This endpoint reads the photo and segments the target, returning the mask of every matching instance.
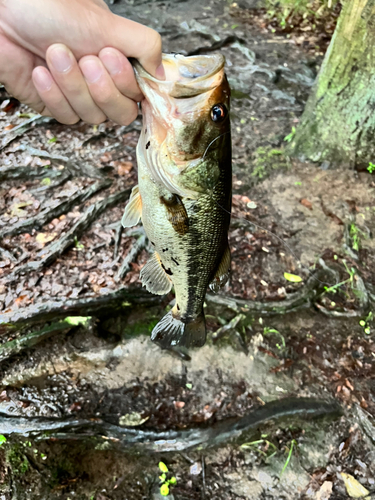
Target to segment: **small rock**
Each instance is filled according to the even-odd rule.
[[[331,481],[325,481],[319,490],[316,495],[316,500],[328,500],[330,497],[332,492],[333,484]]]
[[[200,474],[202,470],[202,466],[200,462],[195,462],[190,468],[190,474],[193,475],[198,475]]]

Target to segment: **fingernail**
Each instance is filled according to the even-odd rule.
[[[103,69],[101,65],[97,59],[88,59],[81,62],[80,65],[83,74],[85,78],[88,83],[95,83],[101,76],[103,72]]]
[[[103,52],[100,54],[100,58],[103,63],[105,67],[111,75],[116,75],[120,73],[122,69],[122,64],[117,54],[109,51],[107,52]]]
[[[73,61],[73,57],[71,53],[66,48],[62,47],[55,47],[50,52],[50,57],[51,63],[56,71],[63,73],[71,69]]]
[[[156,69],[156,73],[155,74],[157,79],[161,80],[165,80],[166,78],[165,71],[163,65],[164,64],[160,64],[160,66]]]
[[[51,76],[46,68],[36,68],[33,73],[33,77],[34,85],[36,86],[37,90],[43,92],[48,91],[52,88],[53,80]]]

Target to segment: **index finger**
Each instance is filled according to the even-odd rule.
[[[165,74],[162,62],[162,40],[160,34],[156,31],[148,27],[127,19],[111,14],[107,21],[110,25],[104,26],[105,32],[105,47],[111,46],[117,49],[126,56],[136,58],[145,69],[149,73],[159,79],[165,80]]]

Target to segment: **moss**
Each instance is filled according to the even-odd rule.
[[[288,167],[289,163],[288,158],[284,155],[284,150],[274,148],[271,146],[262,147],[258,147],[254,154],[254,158],[253,167],[251,174],[251,176],[259,179],[263,179],[269,176],[272,171]]]
[[[13,476],[21,476],[27,473],[29,469],[30,465],[28,460],[26,456],[23,451],[23,447],[21,443],[12,443],[8,441],[6,453],[6,461],[10,468]]]
[[[372,109],[375,98],[375,76],[367,61],[375,57],[374,31],[369,29],[371,9],[367,9],[369,2],[354,0],[345,3],[335,33],[322,65],[318,78],[307,103],[294,139],[288,149],[288,154],[296,156],[303,160],[308,159],[314,161],[327,161],[335,165],[343,164],[349,167],[364,165],[374,157],[375,151],[373,136],[375,129],[375,118]]]
[[[161,318],[155,318],[154,314],[149,314],[149,312],[144,312],[142,319],[138,319],[133,322],[131,321],[126,325],[122,333],[122,337],[135,337],[141,335],[149,335],[160,319]]]

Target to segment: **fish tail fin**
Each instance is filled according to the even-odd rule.
[[[205,344],[206,338],[206,328],[205,319],[203,311],[199,314],[197,318],[190,322],[186,323],[173,316],[173,308],[160,321],[154,328],[151,335],[151,340],[155,342],[163,349],[175,346],[182,346],[187,348],[192,347],[201,347]]]

